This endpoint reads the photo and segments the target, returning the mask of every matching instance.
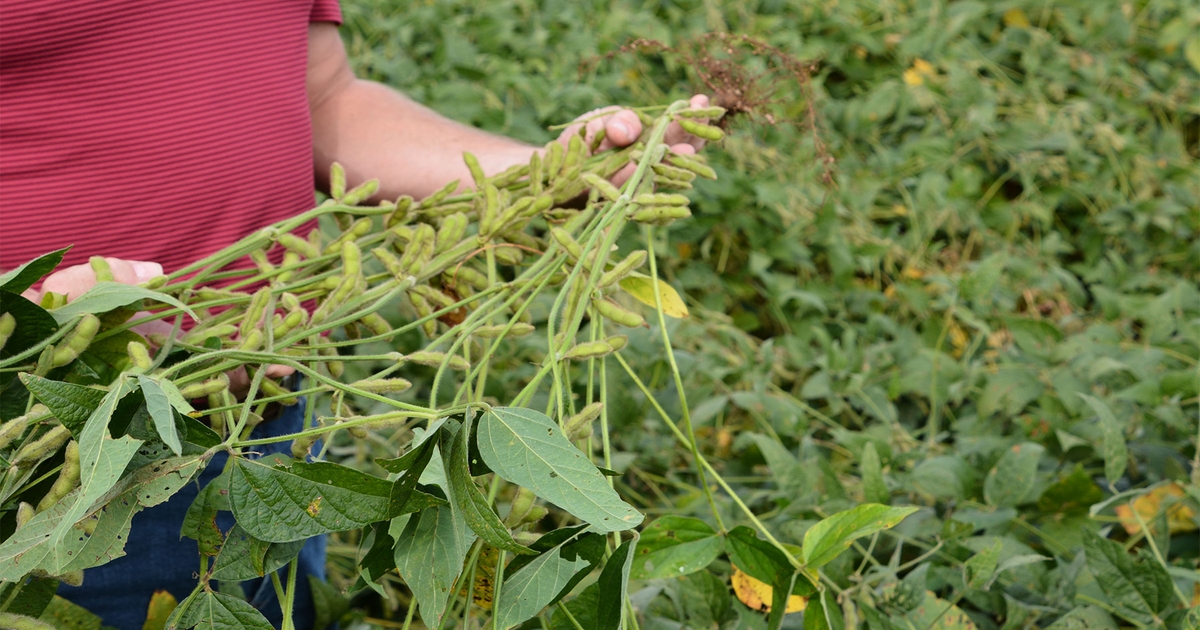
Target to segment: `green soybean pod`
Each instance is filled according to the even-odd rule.
[[[479,227],[480,240],[487,240],[494,232],[498,226],[496,225],[501,211],[499,190],[494,186],[488,183],[483,190],[484,207],[480,214]]]
[[[344,278],[355,277],[360,276],[362,269],[362,256],[361,249],[351,240],[347,240],[341,246],[341,255],[343,267],[342,274]]]
[[[636,209],[629,217],[631,221],[642,223],[648,223],[656,225],[663,225],[675,220],[689,217],[691,216],[690,209],[685,206],[649,206]]]
[[[0,313],[0,349],[2,349],[15,330],[16,324],[15,317],[9,312]]]
[[[257,249],[250,252],[249,256],[252,261],[260,273],[268,274],[273,273],[275,269],[273,264],[269,260],[266,252],[262,249]]]
[[[352,276],[339,278],[338,284],[324,299],[310,317],[310,324],[315,326],[323,323],[328,316],[351,296],[358,285],[358,278]]]
[[[19,529],[31,520],[36,513],[35,507],[28,503],[23,501],[18,504],[16,516],[16,528]],[[30,626],[34,628],[39,628],[42,626]]]
[[[628,337],[624,335],[617,335],[606,338],[604,341],[612,351],[618,351],[624,348],[628,342]]]
[[[593,402],[568,419],[564,424],[564,433],[569,440],[574,441],[580,440],[589,437],[592,433],[592,426],[595,419],[598,418],[603,408],[603,403],[599,402]]]
[[[392,333],[392,328],[384,318],[377,313],[369,313],[358,321],[376,336],[383,336]]]
[[[630,311],[607,299],[595,299],[591,302],[600,315],[616,323],[626,327],[640,327],[646,322],[642,316],[632,311]]]
[[[335,359],[339,356],[336,348],[323,347],[318,349],[318,354],[327,357],[334,357],[334,359],[325,361],[325,365],[331,376],[336,379],[340,379],[344,372],[344,362]]]
[[[514,247],[499,247],[494,250],[495,257],[498,263],[509,266],[516,266],[520,264],[524,258],[524,254],[521,249]]]
[[[467,229],[469,221],[466,215],[462,213],[454,213],[444,218],[440,227],[437,231],[435,241],[434,256],[446,251],[461,241]]]
[[[648,254],[646,250],[636,250],[628,255],[611,269],[603,274],[600,279],[599,286],[604,287],[615,285],[635,270],[641,267],[648,260]]]
[[[361,380],[350,384],[350,387],[360,389],[367,392],[376,394],[399,393],[411,388],[412,383],[404,378],[395,377],[393,378],[374,378]]]
[[[328,245],[324,249],[321,253],[326,255],[341,251],[345,243],[353,241],[371,232],[373,225],[371,219],[367,217],[363,217],[356,221],[348,230],[344,232]]]
[[[56,346],[51,361],[51,367],[55,368],[63,366],[75,360],[81,353],[85,351],[99,330],[101,324],[99,318],[89,312],[81,318],[74,329],[61,345]]]
[[[291,447],[291,456],[297,459],[305,459],[310,453],[312,447],[321,436],[318,434],[300,436],[293,440]]]
[[[431,351],[419,351],[405,355],[404,360],[410,362],[431,367],[440,367],[443,363],[448,361],[448,367],[455,370],[464,371],[470,368],[470,364],[464,357],[457,355],[451,355],[447,361],[447,353]]]
[[[529,194],[538,195],[542,193],[545,176],[544,163],[540,153],[534,152],[530,158],[529,167]]]
[[[477,190],[483,186],[486,179],[484,172],[477,158],[471,152],[463,152],[463,159],[471,175]]]
[[[284,397],[276,402],[289,407],[299,402],[299,398],[293,394],[291,390],[285,388],[273,380],[265,377],[260,383],[260,390],[265,397]]]
[[[197,383],[180,388],[180,393],[183,398],[188,399],[196,399],[218,394],[228,389],[228,378],[223,376]]]
[[[506,169],[500,173],[492,177],[492,184],[500,188],[505,188],[529,174],[529,164],[516,164]]]
[[[89,258],[89,264],[95,276],[96,282],[111,282],[115,279],[110,265],[105,257],[101,256],[93,256]]]
[[[667,159],[670,164],[685,169],[694,173],[700,177],[711,180],[716,180],[717,176],[715,171],[701,160],[698,156],[690,156],[672,153]]]
[[[431,316],[434,310],[428,301],[420,294],[409,290],[407,294],[419,319]],[[426,335],[431,339],[436,336],[436,325],[437,321],[434,317],[422,322],[422,328]]]
[[[553,227],[550,231],[552,238],[563,247],[572,260],[580,260],[583,256],[583,252],[582,247],[565,229],[558,227]]]
[[[721,119],[725,114],[727,109],[717,106],[709,106],[711,107],[692,108],[681,110],[673,113],[677,118],[706,119]]]
[[[63,463],[58,477],[52,486],[43,497],[36,508],[39,513],[58,502],[80,484],[80,472],[81,472],[78,443],[74,440],[70,440],[66,445]]]
[[[691,182],[696,178],[696,174],[689,170],[663,163],[653,164],[652,168],[656,175],[669,179]]]
[[[562,173],[565,177],[571,170],[580,166],[584,157],[585,151],[585,145],[581,135],[575,134],[569,138],[567,148],[564,157],[562,169]]]
[[[388,216],[384,223],[385,229],[389,229],[403,224],[407,217],[414,200],[411,196],[406,195],[396,198],[394,209]]]
[[[264,339],[262,330],[255,328],[242,337],[237,349],[243,351],[253,351],[258,349],[262,346]]]
[[[422,266],[429,258],[432,252],[436,236],[431,226],[421,222],[413,232],[413,236],[405,248],[400,258],[400,263],[405,276],[418,274]]]
[[[513,528],[519,527],[535,505],[536,496],[533,492],[523,487],[518,487],[515,495],[511,503],[509,514],[505,518],[503,522],[506,527]]]
[[[394,278],[401,280],[407,276],[402,265],[400,259],[387,249],[382,247],[378,247],[370,250],[375,257]]]
[[[277,339],[284,336],[304,323],[307,315],[306,311],[300,307],[296,309],[289,311],[287,315],[282,317],[281,321],[273,328],[273,336]]]
[[[412,287],[411,291],[418,293],[433,305],[439,309],[448,308],[452,307],[456,302],[452,297],[441,291],[433,288],[427,285],[419,285]]]
[[[489,286],[487,276],[471,267],[466,266],[462,266],[446,272],[443,277],[449,281],[445,283],[455,287],[460,283],[465,283],[470,286],[479,291],[485,290]]]
[[[592,173],[587,173],[582,176],[584,181],[593,189],[597,191],[610,201],[616,201],[620,196],[620,191],[607,179],[596,175]]]
[[[147,348],[141,341],[130,341],[127,345],[127,353],[133,366],[143,373],[149,370],[153,364]]]
[[[259,327],[270,301],[271,295],[271,291],[269,287],[262,287],[253,294],[239,325],[239,334],[244,337]]]
[[[296,252],[289,250],[284,253],[281,262],[281,267],[285,269],[276,276],[276,281],[280,283],[286,283],[294,276],[295,270],[287,268],[298,264],[301,260],[300,255]]]
[[[656,174],[653,180],[655,187],[660,189],[679,190],[688,190],[693,188],[692,181],[675,179],[661,176]]]
[[[460,181],[456,179],[448,183],[436,192],[422,200],[418,209],[426,210],[442,203],[443,200],[458,189]]]
[[[370,179],[347,192],[340,200],[341,204],[347,206],[356,206],[367,200],[377,192],[380,184],[378,179]]]
[[[33,441],[24,445],[11,459],[12,464],[21,468],[27,468],[35,465],[58,450],[71,436],[70,432],[64,425],[56,424],[40,437]]]
[[[339,199],[345,194],[346,176],[343,166],[339,162],[335,162],[331,165],[330,182],[330,196],[334,199]]]
[[[287,250],[294,252],[307,259],[316,258],[320,256],[320,250],[313,244],[309,241],[290,233],[280,234],[276,241]]]
[[[201,346],[208,337],[217,337],[223,339],[230,337],[239,331],[239,327],[232,324],[222,324],[200,329],[196,329],[187,334],[183,339],[184,344]]]
[[[556,140],[550,142],[547,147],[546,154],[543,166],[549,183],[554,182],[558,177],[562,169],[565,158],[565,150],[561,143]]]
[[[720,141],[725,136],[724,131],[717,127],[699,122],[695,120],[686,118],[681,118],[676,120],[684,131],[699,138],[710,141]]]
[[[23,434],[30,423],[42,420],[52,416],[46,406],[39,403],[34,405],[30,408],[29,412],[24,415],[11,419],[0,426],[0,449],[4,449]]]
[[[67,302],[66,294],[60,294],[52,291],[48,291],[43,294],[39,304],[44,310],[53,310],[63,307]]]
[[[614,349],[605,339],[592,342],[583,342],[576,345],[564,353],[562,358],[565,360],[581,360],[600,357],[611,353]]]
[[[691,202],[686,195],[665,193],[655,193],[651,194],[642,194],[633,199],[635,203],[642,206],[651,206],[655,205],[678,206],[687,205]]]

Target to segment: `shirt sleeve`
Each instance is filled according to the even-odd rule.
[[[342,16],[338,0],[313,0],[309,20],[311,22],[331,22],[337,24],[342,24]]]

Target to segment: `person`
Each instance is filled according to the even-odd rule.
[[[381,181],[375,200],[425,196],[453,180],[472,181],[460,154],[470,150],[489,174],[528,160],[538,148],[450,121],[388,87],[355,77],[338,31],[341,15],[337,0],[140,0],[118,3],[66,0],[50,4],[0,0],[0,269],[10,269],[44,253],[71,245],[61,269],[45,279],[40,289],[78,297],[96,281],[87,260],[94,255],[107,256],[116,281],[136,283],[183,266],[260,228],[311,208],[314,183],[323,188],[333,162],[344,165],[350,187],[372,177]],[[199,487],[216,477],[224,462],[213,460],[199,480],[168,501],[136,515],[123,557],[86,572],[81,588],[60,587],[60,594],[100,615],[106,625],[124,630],[141,628],[152,593],[165,589],[180,600],[195,588],[198,553],[194,540],[179,540],[180,525]],[[589,139],[604,129],[604,148],[629,145],[641,134],[641,121],[629,109],[587,113],[561,136],[563,141],[585,124]],[[324,577],[324,539],[313,539],[302,551],[295,627],[309,628],[314,614],[305,576]],[[277,625],[281,616],[269,579],[242,584],[245,596]],[[291,412],[257,426],[255,437],[298,431],[300,414]],[[704,144],[673,125],[667,136],[671,150],[690,155]],[[692,97],[694,107],[707,106],[706,96]],[[619,182],[632,171],[629,167],[613,179]]]

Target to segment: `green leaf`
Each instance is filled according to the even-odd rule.
[[[17,355],[52,335],[59,327],[55,319],[49,312],[18,294],[0,290],[0,313],[11,313],[16,321],[16,328],[0,350],[0,359],[5,359]],[[30,360],[36,360],[36,354]]]
[[[803,562],[810,570],[827,563],[848,548],[854,540],[894,526],[918,509],[914,507],[893,508],[877,504],[864,504],[849,510],[838,513],[817,523],[805,533],[803,543]]]
[[[1047,628],[1046,630],[1118,630],[1118,626],[1108,612],[1096,606],[1084,606],[1070,610]]]
[[[177,610],[183,610],[175,623],[167,627],[172,630],[176,628],[180,629],[195,628],[199,630],[273,630],[271,624],[263,617],[261,613],[247,602],[227,594],[210,591],[202,591],[181,604]]]
[[[745,573],[767,584],[773,585],[779,582],[782,576],[788,576],[795,570],[783,552],[766,541],[758,539],[754,530],[745,526],[737,526],[727,534],[728,549],[732,562]]]
[[[480,420],[477,439],[480,453],[488,466],[503,478],[526,488],[591,525],[592,532],[604,533],[627,530],[642,522],[643,515],[622,500],[588,458],[566,439],[554,421],[539,412],[521,408],[491,408]]]
[[[724,539],[708,525],[699,519],[680,516],[665,516],[654,521],[643,530],[634,557],[632,573],[634,579],[651,579],[683,576],[701,570],[706,567],[724,551]]]
[[[58,585],[58,579],[32,577],[22,585],[21,589],[8,604],[6,611],[35,618],[40,617],[52,600]],[[13,595],[11,591],[0,587],[0,592],[6,599]],[[7,584],[8,589],[14,588],[15,584]]]
[[[926,591],[922,601],[898,622],[904,627],[925,628],[929,630],[976,630],[976,626],[969,616],[955,605],[947,601],[936,597],[932,592]]]
[[[1007,253],[999,252],[990,256],[979,262],[971,272],[963,277],[959,283],[959,291],[965,299],[974,301],[989,296],[1000,278],[1008,259]]]
[[[988,504],[997,507],[1015,507],[1024,502],[1036,482],[1038,463],[1045,450],[1039,443],[1023,443],[1015,445],[1003,455],[986,477],[984,487],[984,497]]]
[[[564,553],[571,540],[537,556],[506,578],[501,586],[499,598],[494,608],[495,620],[497,628],[508,628],[523,622],[538,614],[558,596],[578,572],[592,565],[584,556]]]
[[[1184,55],[1188,62],[1196,73],[1200,74],[1200,36],[1193,33],[1184,46]]]
[[[410,518],[394,549],[395,566],[407,585],[412,589],[420,608],[421,618],[428,627],[438,627],[446,610],[449,597],[453,594],[453,587],[461,572],[468,553],[476,537],[463,520],[456,517],[447,505],[419,512]]]
[[[101,618],[80,606],[69,601],[60,596],[55,596],[39,618],[40,621],[50,623],[52,627],[58,630],[101,630]]]
[[[804,630],[838,630],[844,627],[840,608],[827,591],[821,591],[814,597],[810,599],[804,612]],[[913,626],[921,629],[924,626]]]
[[[1105,476],[1110,484],[1116,483],[1125,473],[1128,463],[1128,454],[1123,425],[1118,420],[1105,402],[1088,394],[1076,394],[1089,405],[1099,418],[1103,434],[1103,452],[1105,464]]]
[[[113,282],[98,282],[85,293],[52,313],[54,317],[60,324],[80,315],[88,313],[103,313],[144,300],[156,301],[178,308],[196,320],[197,316],[191,309],[172,296],[138,286]]]
[[[1090,506],[1105,499],[1102,491],[1087,473],[1082,464],[1077,464],[1072,472],[1049,486],[1038,499],[1037,504],[1039,510],[1047,513],[1080,514],[1086,513]]]
[[[369,587],[383,597],[388,597],[388,594],[378,582],[387,573],[396,568],[393,553],[395,541],[388,533],[389,523],[376,523],[373,527],[373,536],[370,547],[367,552],[358,562],[358,578],[351,592],[356,592],[365,587]],[[412,518],[406,515],[398,518]]]
[[[327,582],[309,573],[308,579],[315,612],[315,619],[312,624],[312,628],[325,628],[338,621],[350,611],[350,601],[335,589]]]
[[[864,498],[867,502],[886,504],[891,497],[883,475],[881,462],[875,445],[873,441],[867,441],[863,448],[860,464],[862,479]]]
[[[1001,540],[996,539],[987,547],[977,553],[965,562],[965,566],[967,573],[967,585],[972,588],[981,588],[985,590],[997,568],[1000,554],[1003,547]]]
[[[67,247],[42,255],[11,270],[0,275],[0,289],[16,294],[20,294],[32,286],[58,266],[64,256],[72,247]]]
[[[597,608],[597,630],[616,630],[620,627],[623,608],[627,599],[628,584],[638,539],[635,537],[625,541],[617,547],[607,561],[598,580],[599,596]]]
[[[56,418],[78,439],[83,428],[88,419],[99,406],[106,395],[105,391],[88,387],[46,379],[29,373],[20,373],[20,380],[32,394],[53,413]]]
[[[197,540],[200,553],[207,556],[215,556],[220,553],[225,536],[215,521],[220,510],[228,511],[228,468],[217,477],[200,490],[187,511],[180,532],[181,537],[187,537]]]
[[[1119,543],[1101,537],[1089,529],[1084,531],[1083,540],[1088,568],[1108,598],[1108,603],[1120,616],[1145,624],[1151,624],[1157,615],[1172,605],[1174,594],[1170,576],[1164,568],[1150,557],[1144,556],[1137,560]]]
[[[145,398],[146,406],[153,420],[157,433],[162,440],[176,455],[180,455],[182,447],[175,422],[174,408],[168,395],[159,384],[158,380],[145,375],[138,375],[138,381]]]
[[[262,577],[286,565],[299,554],[306,541],[302,540],[285,543],[270,543],[256,539],[239,524],[235,524],[226,537],[215,560],[212,575],[213,579],[228,581],[239,581]]]
[[[475,484],[470,474],[468,459],[469,446],[467,441],[472,426],[468,418],[455,434],[443,429],[441,440],[441,453],[447,453],[443,460],[451,503],[472,530],[487,543],[495,548],[521,554],[532,554],[532,550],[516,542]]]
[[[265,541],[278,543],[302,540],[319,534],[356,529],[397,515],[390,513],[390,500],[393,483],[347,467],[326,462],[306,463],[273,457],[261,460],[237,458],[233,461],[229,489],[230,505],[236,519],[250,534]],[[424,506],[435,504],[438,500],[418,492],[413,499],[421,498]]]

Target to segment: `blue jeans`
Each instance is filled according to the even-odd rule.
[[[199,489],[217,477],[225,467],[228,455],[222,452],[214,456],[199,476],[198,483],[189,483],[166,502],[143,510],[134,516],[124,555],[104,565],[85,570],[83,585],[79,587],[59,585],[58,594],[101,617],[104,624],[122,630],[141,630],[146,619],[148,605],[155,590],[165,590],[181,601],[196,588],[199,559],[197,541],[179,536],[185,513],[196,497]],[[297,630],[310,630],[315,614],[307,575],[325,580],[326,536],[308,539],[299,555],[294,618]],[[248,601],[278,629],[282,621],[282,612],[269,576],[241,583]],[[262,423],[253,430],[251,437],[255,439],[282,435],[301,431],[305,407],[301,404],[281,408],[279,417]],[[290,451],[290,441],[254,447],[262,455]],[[226,533],[233,525],[232,513],[220,512],[216,523]],[[285,585],[287,566],[279,571]]]

